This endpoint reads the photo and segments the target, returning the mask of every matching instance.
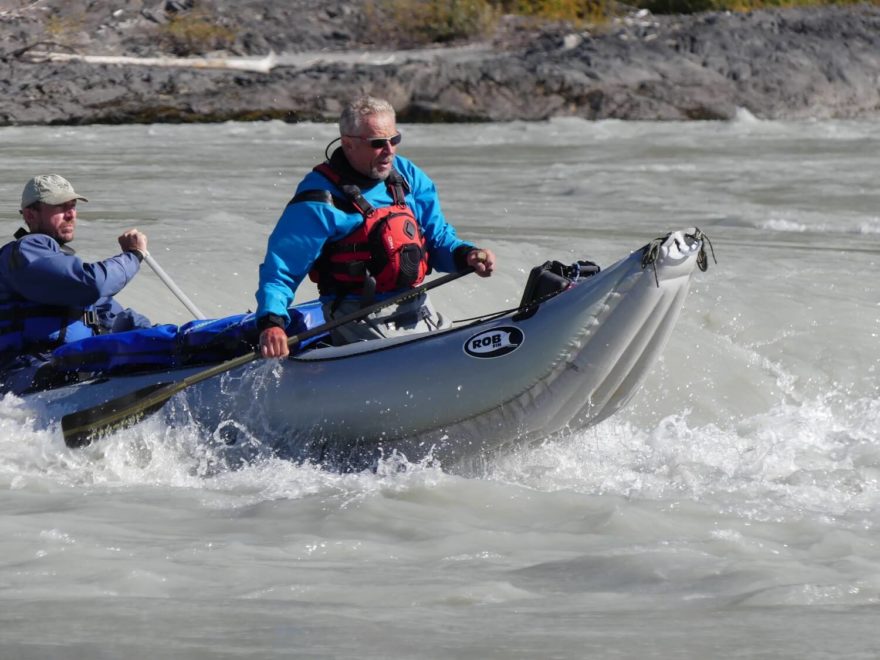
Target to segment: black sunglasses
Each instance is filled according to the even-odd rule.
[[[402,135],[398,132],[397,134],[389,138],[365,138],[357,136],[349,136],[366,142],[374,149],[381,149],[385,147],[386,143],[388,143],[392,146],[397,146],[402,141]]]

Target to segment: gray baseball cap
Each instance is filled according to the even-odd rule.
[[[24,209],[36,202],[40,202],[52,205],[59,205],[75,199],[85,201],[89,201],[76,192],[68,180],[56,174],[37,175],[26,183],[22,194],[21,209]]]

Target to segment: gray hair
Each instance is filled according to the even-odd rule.
[[[395,118],[395,112],[393,106],[386,100],[368,96],[362,96],[351,101],[344,107],[339,120],[340,135],[356,135],[361,127],[362,119],[368,116],[388,114]]]

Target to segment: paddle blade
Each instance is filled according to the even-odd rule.
[[[180,383],[157,383],[92,407],[63,416],[61,422],[62,430],[65,443],[68,447],[77,448],[88,445],[97,437],[132,425],[161,408],[165,402],[181,389]]]

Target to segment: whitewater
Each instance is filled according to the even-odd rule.
[[[400,152],[422,166],[438,185],[446,214],[461,236],[497,252],[499,272],[490,279],[464,278],[431,292],[435,305],[460,320],[517,303],[530,268],[545,261],[589,259],[606,266],[669,230],[697,226],[709,236],[718,263],[696,275],[682,315],[662,358],[628,408],[593,428],[552,437],[492,459],[477,476],[457,474],[436,461],[390,456],[374,471],[339,473],[277,459],[252,437],[247,454],[230,453],[195,425],[168,425],[160,415],[78,451],[65,448],[59,428],[39,429],[20,398],[0,399],[0,657],[7,658],[717,658],[874,658],[880,656],[876,625],[880,596],[880,268],[880,123],[865,121],[767,122],[742,113],[736,121],[680,123],[563,120],[483,125],[403,125]],[[116,236],[135,225],[149,236],[151,255],[210,318],[253,309],[257,272],[269,233],[300,178],[321,159],[336,130],[328,124],[243,124],[0,128],[0,217],[9,240],[19,224],[18,202],[25,180],[38,173],[58,172],[85,195],[74,248],[89,261],[117,252]],[[146,267],[118,299],[159,322],[184,323],[192,317]],[[315,296],[306,284],[296,301]]]

